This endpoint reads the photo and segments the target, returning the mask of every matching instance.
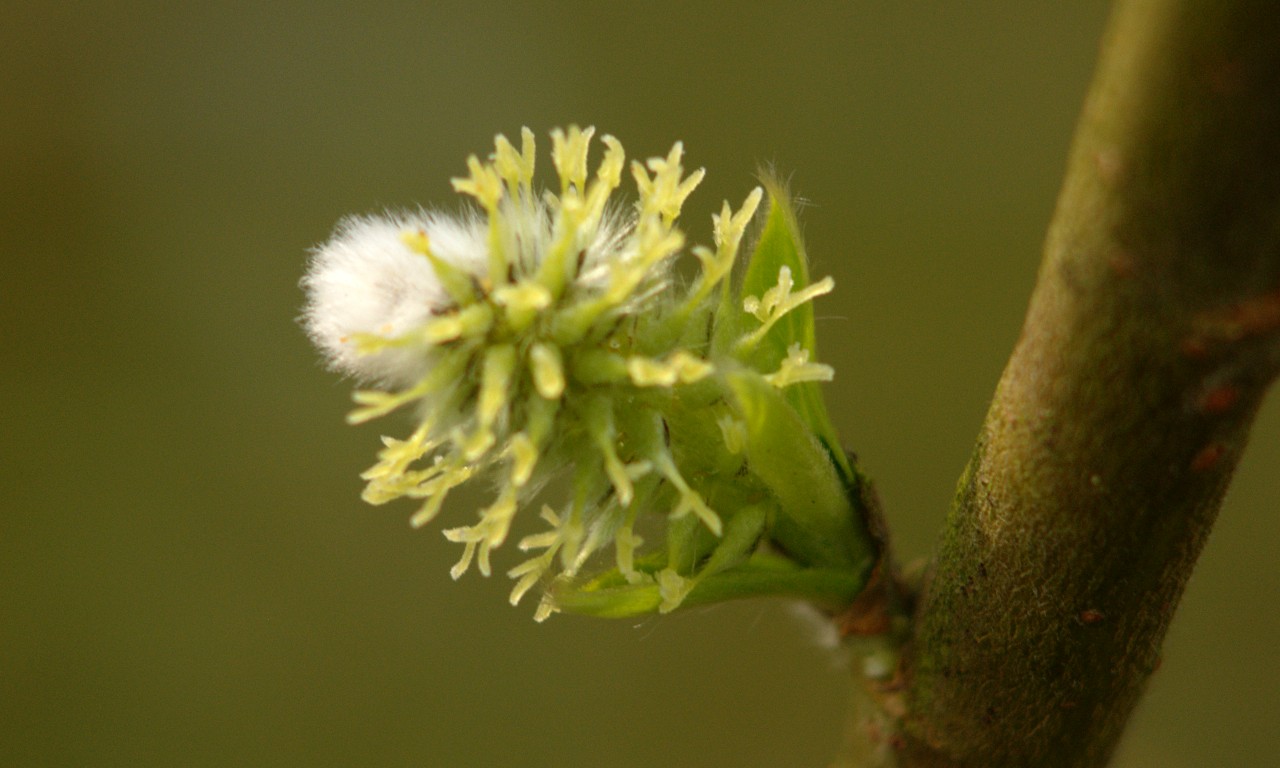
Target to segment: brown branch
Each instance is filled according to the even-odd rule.
[[[1160,644],[1245,443],[1257,407],[1280,362],[1280,7],[1263,0],[1126,0],[1117,4],[1076,138],[1023,333],[1006,368],[961,486],[918,611],[904,666],[907,696],[899,761],[908,766],[1098,766],[1106,763],[1159,656]]]

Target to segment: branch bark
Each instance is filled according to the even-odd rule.
[[[896,744],[899,763],[909,766],[1098,766],[1106,763],[1149,676],[1158,665],[1160,644],[1242,450],[1257,407],[1280,366],[1280,8],[1265,0],[1123,0],[1116,5],[1076,137],[1028,315],[960,485],[931,574],[924,587],[903,665],[907,709]]]

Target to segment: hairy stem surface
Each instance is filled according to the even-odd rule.
[[[1122,0],[1116,6],[1081,120],[1021,338],[1008,363],[955,501],[931,575],[925,585],[903,669],[907,696],[897,759],[906,766],[1098,766],[1106,763],[1149,676],[1158,665],[1160,644],[1244,446],[1257,407],[1280,361],[1280,6],[1260,0]]]

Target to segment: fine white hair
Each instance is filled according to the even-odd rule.
[[[484,223],[475,217],[460,220],[421,211],[373,216],[359,216],[344,218],[329,241],[313,249],[309,270],[301,282],[308,299],[301,319],[312,341],[322,351],[330,367],[366,383],[404,385],[417,380],[431,363],[419,345],[393,346],[370,352],[359,350],[358,339],[362,333],[392,339],[422,326],[427,320],[449,307],[450,299],[428,258],[405,242],[405,235],[426,234],[433,255],[478,277],[484,272],[487,257]]]

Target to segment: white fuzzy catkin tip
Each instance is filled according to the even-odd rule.
[[[420,327],[435,314],[449,306],[450,300],[429,259],[406,242],[405,235],[424,235],[434,256],[476,276],[482,275],[487,262],[484,222],[474,219],[460,221],[424,213],[407,213],[382,216],[350,217],[341,222],[330,241],[316,248],[302,285],[308,297],[303,318],[308,334],[333,368],[367,383],[405,385],[423,375],[429,363],[420,344],[384,347],[375,351],[362,351],[357,343],[363,334],[393,339]]]

